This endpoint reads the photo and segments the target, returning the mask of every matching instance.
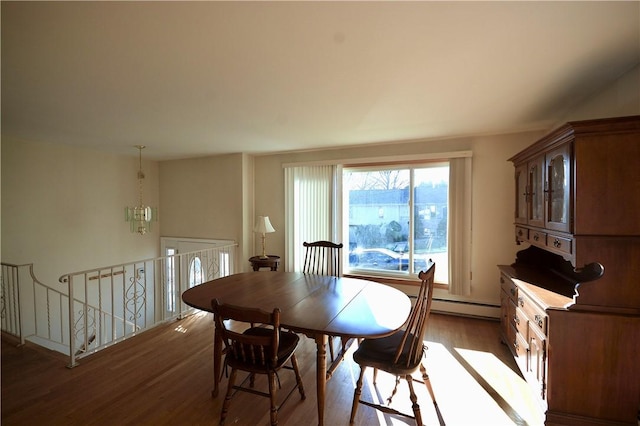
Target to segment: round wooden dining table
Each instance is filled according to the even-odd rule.
[[[326,348],[329,335],[350,338],[380,338],[391,334],[401,328],[407,320],[411,307],[408,296],[395,288],[364,279],[314,275],[290,272],[248,272],[235,274],[212,280],[186,290],[182,295],[182,300],[191,307],[210,312],[212,299],[217,298],[220,302],[270,311],[277,306],[281,311],[281,327],[306,335],[315,340],[317,349],[317,384],[318,424],[323,426],[326,382],[337,365],[327,368]],[[218,380],[221,370],[222,344],[216,333],[214,340],[214,396],[218,395]],[[340,362],[343,353],[335,361]]]

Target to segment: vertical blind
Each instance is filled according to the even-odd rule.
[[[449,293],[466,296],[470,295],[471,283],[471,234],[472,228],[471,190],[472,186],[471,157],[462,157],[449,159],[449,252]]]
[[[335,236],[334,217],[336,195],[335,190],[335,180],[336,167],[332,165],[289,167],[285,168],[285,248],[286,254],[285,271],[301,271],[303,251],[295,248],[303,248],[303,242],[326,240],[333,241]]]

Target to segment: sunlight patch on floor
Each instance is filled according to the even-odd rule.
[[[540,408],[537,402],[533,397],[531,389],[525,380],[491,353],[466,349],[456,348],[456,352],[485,380],[487,384],[493,388],[503,400],[511,406],[529,425],[541,425],[544,421],[541,415],[538,415]]]
[[[178,325],[174,329],[174,331],[178,332],[183,334],[188,332],[188,325],[193,324],[203,317],[210,315],[210,313],[206,311],[194,310],[192,314],[187,315],[181,319],[178,320]]]
[[[492,396],[482,387],[465,367],[443,345],[433,342],[427,342],[428,350],[426,356],[426,366],[443,419],[447,425],[510,426],[517,424],[509,417]],[[433,412],[434,417],[424,418],[425,424],[438,424],[438,420],[435,416],[435,411],[431,405],[429,413]],[[430,402],[427,395],[426,401]]]
[[[182,333],[186,333],[188,329],[183,327],[182,325],[178,325],[175,329],[174,327],[174,331]]]
[[[535,403],[533,399],[526,397],[531,395],[531,391],[523,379],[491,353],[473,351],[456,348],[455,353],[451,353],[444,345],[433,342],[425,342],[428,347],[425,363],[434,392],[443,423],[439,421],[438,414],[425,385],[414,381],[414,388],[418,397],[423,423],[427,425],[472,426],[511,426],[518,425],[539,426],[543,421],[531,413],[538,413],[540,408],[529,406]],[[373,385],[373,368],[368,368],[365,375],[362,393],[363,399],[377,403],[386,404],[386,399],[391,393],[395,384],[394,376],[378,371],[377,385]],[[407,383],[402,379],[390,407],[408,414],[412,414],[412,410]],[[409,425],[414,424],[412,420],[380,412],[376,412],[379,425]],[[503,407],[507,403],[516,414],[515,419],[508,415]],[[355,383],[359,370],[356,365],[352,379]],[[373,409],[360,404],[358,411]],[[413,377],[420,380],[420,373],[416,372]],[[480,375],[479,380],[473,375]]]

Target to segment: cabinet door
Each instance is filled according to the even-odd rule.
[[[545,156],[541,156],[528,163],[529,193],[529,208],[528,223],[529,225],[542,227],[545,225],[544,184],[545,179],[544,176]]]
[[[529,349],[527,353],[527,375],[530,383],[533,384],[539,396],[544,400],[546,397],[545,388],[546,390],[546,337],[540,332],[535,324],[529,322],[528,339],[528,345]]]
[[[545,228],[550,229],[567,232],[571,232],[570,226],[571,218],[570,191],[571,174],[570,159],[570,143],[566,143],[546,155],[546,171],[545,196]]]
[[[516,166],[515,171],[516,202],[515,211],[515,223],[524,224],[528,223],[529,180],[528,167],[527,163]]]

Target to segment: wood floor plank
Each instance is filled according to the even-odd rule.
[[[69,360],[64,355],[27,344],[17,348],[14,339],[2,336],[2,393],[1,422],[3,426],[34,424],[63,425],[217,425],[223,397],[212,398],[213,370],[213,325],[210,314],[202,313],[156,328],[85,358],[73,369],[65,368]],[[432,314],[426,338],[428,347],[426,363],[440,410],[440,419],[423,384],[415,383],[423,417],[426,425],[540,425],[542,421],[531,391],[521,377],[508,350],[499,340],[498,323],[493,321]],[[316,419],[315,374],[315,343],[304,336],[297,355],[307,396],[302,402],[296,392],[279,411],[279,424],[286,426],[314,424]],[[325,421],[327,425],[347,425],[359,368],[348,354],[327,385]],[[239,392],[232,402],[227,424],[248,425],[269,425],[268,399]],[[404,425],[413,423],[403,418],[382,414],[361,404],[356,419],[356,425]],[[363,389],[364,397],[386,399],[394,385],[394,378],[380,372],[377,387],[372,384],[372,372],[368,371]],[[410,414],[411,410],[406,384],[402,383],[392,405]],[[290,371],[281,371],[283,390],[293,385],[293,376]],[[226,378],[221,388],[226,390]]]

